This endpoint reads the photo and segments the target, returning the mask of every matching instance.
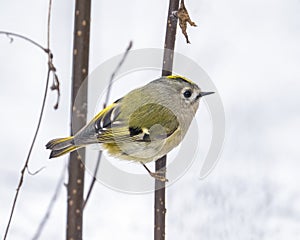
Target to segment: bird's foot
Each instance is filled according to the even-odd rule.
[[[155,179],[160,181],[163,182],[168,182],[168,180],[165,176],[166,171],[164,170],[158,170],[160,171],[152,172],[149,173],[151,177],[155,178]]]

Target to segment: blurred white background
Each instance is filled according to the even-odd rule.
[[[245,239],[296,239],[300,235],[299,148],[300,112],[299,108],[300,74],[300,0],[294,0],[242,0],[216,1],[201,0],[185,1],[191,17],[197,24],[198,28],[187,28],[192,45],[188,45],[178,29],[176,50],[197,62],[211,77],[218,89],[225,107],[227,134],[222,155],[216,167],[206,179],[198,180],[200,164],[196,162],[184,177],[167,189],[167,239]],[[3,235],[22,166],[32,139],[41,105],[47,69],[47,55],[28,43],[15,38],[12,44],[3,34],[0,38],[0,101],[1,105],[0,172],[0,237]],[[30,171],[46,166],[45,170],[34,176],[26,176],[12,223],[9,239],[31,239],[48,205],[67,157],[50,161],[44,145],[50,138],[69,135],[70,115],[70,88],[74,5],[66,1],[54,1],[51,27],[51,47],[61,84],[61,102],[58,110],[54,112],[53,107],[56,100],[56,93],[50,91],[42,126],[30,162]],[[122,1],[112,0],[108,1],[93,1],[92,10],[90,64],[91,71],[104,61],[124,51],[131,39],[134,43],[134,48],[163,48],[168,1]],[[84,239],[153,239],[153,194],[130,195],[114,191],[97,183],[84,215]],[[10,0],[0,0],[0,29],[25,35],[45,46],[48,1],[32,0],[24,1]],[[66,220],[66,189],[63,187],[41,239],[64,239]],[[207,116],[206,110],[202,107],[196,116]],[[209,117],[203,117],[203,128],[209,124]],[[87,184],[91,178],[87,174]]]

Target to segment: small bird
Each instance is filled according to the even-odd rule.
[[[198,108],[201,97],[215,93],[213,92],[204,92],[193,82],[185,77],[171,75],[154,80],[142,87],[135,89],[105,108],[100,112],[85,126],[73,136],[53,139],[46,144],[46,148],[51,150],[50,158],[55,158],[84,147],[91,144],[100,144],[101,149],[106,151],[107,153],[115,158],[140,162],[153,177],[160,178],[147,168],[145,164],[152,161],[155,161],[165,155],[178,145],[183,139]]]

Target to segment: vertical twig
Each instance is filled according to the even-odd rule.
[[[94,171],[92,180],[89,187],[86,197],[84,201],[82,209],[84,210],[84,208],[85,208],[88,201],[91,195],[91,193],[93,189],[94,185],[96,181],[96,177],[98,173],[99,168],[101,159],[102,157],[102,151],[99,151],[96,164]]]
[[[174,50],[176,34],[177,24],[177,19],[174,14],[174,12],[178,11],[179,5],[179,0],[169,0],[169,7],[167,19],[166,35],[165,37],[164,52],[163,63],[162,76],[172,75],[172,73]],[[160,180],[155,180],[154,217],[154,240],[165,240],[165,219],[166,215],[165,200],[165,182],[159,181]],[[166,173],[166,156],[165,156],[155,162],[155,170],[158,171],[164,170],[164,178]]]
[[[49,218],[55,203],[59,194],[61,188],[64,182],[65,175],[66,171],[66,165],[65,165],[62,170],[60,177],[58,181],[55,189],[54,194],[51,199],[45,214],[40,223],[32,239],[33,240],[38,240],[40,237]]]
[[[19,182],[13,202],[9,219],[5,232],[3,240],[5,240],[7,237],[9,229],[13,215],[18,197],[20,190],[23,184],[24,177],[25,171],[28,167],[29,162],[30,158],[39,130],[42,119],[43,114],[46,101],[47,91],[48,93],[48,88],[50,73],[51,72],[50,69],[48,71],[46,83],[46,87],[45,88],[43,101],[36,130],[30,147],[25,163],[21,171],[21,176]]]
[[[23,184],[25,172],[26,168],[27,170],[33,148],[39,131],[43,116],[48,90],[49,81],[51,73],[56,76],[55,70],[56,71],[52,61],[53,59],[53,55],[50,49],[50,41],[49,43],[50,35],[50,29],[51,7],[51,0],[49,0],[48,16],[47,29],[47,48],[42,47],[41,45],[31,39],[16,33],[5,32],[1,31],[0,34],[5,34],[9,37],[14,36],[14,37],[18,37],[33,44],[41,49],[48,54],[48,70],[46,80],[46,84],[39,117],[38,120],[37,126],[35,131],[34,136],[29,149],[25,162],[21,171],[21,174],[14,198],[8,222],[5,231],[3,239],[4,240],[6,239],[9,231],[12,219],[14,213],[20,190]]]
[[[83,84],[84,81],[88,74],[89,52],[90,26],[91,0],[76,0],[75,6],[74,27],[73,54],[72,88],[72,97],[71,108],[72,122],[71,135],[75,134],[72,131],[76,132],[86,124],[87,102],[87,84]],[[69,164],[68,168],[69,176],[67,191],[68,192],[67,207],[67,227],[66,236],[67,240],[82,240],[83,204],[84,184],[84,167],[83,162],[85,159],[85,152],[83,148],[81,151],[75,151],[70,154]],[[82,91],[78,94],[79,87]],[[73,106],[76,98],[76,105]]]
[[[108,104],[110,96],[113,81],[115,77],[115,75],[116,75],[123,64],[133,44],[131,40],[121,60],[112,74],[109,82],[108,89],[106,93],[105,101],[103,105],[103,109],[104,107],[105,109]],[[83,205],[83,209],[85,208],[86,204],[88,201],[95,183],[97,174],[98,174],[98,170],[99,168],[102,155],[102,151],[100,151],[98,155],[97,161],[96,164],[93,175],[93,179],[92,180],[89,188],[87,194],[86,198]]]

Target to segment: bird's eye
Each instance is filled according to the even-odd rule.
[[[183,94],[185,98],[190,98],[192,95],[192,91],[189,89],[188,89],[184,91]]]

